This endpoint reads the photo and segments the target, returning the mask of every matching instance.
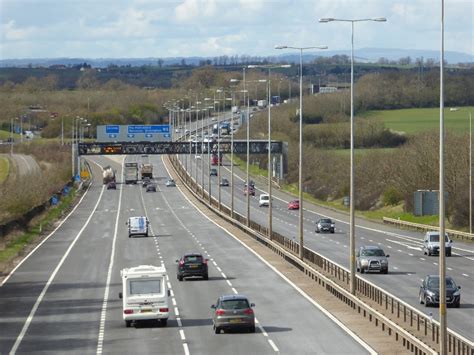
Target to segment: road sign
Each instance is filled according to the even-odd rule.
[[[81,178],[81,179],[85,179],[89,178],[89,174],[88,170],[82,170],[80,174]]]
[[[169,133],[170,131],[170,126],[168,125],[129,125],[128,128],[128,133],[143,133],[147,134],[156,133]]]
[[[119,134],[120,130],[120,126],[118,125],[106,125],[106,133],[109,134]]]

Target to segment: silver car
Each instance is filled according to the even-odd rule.
[[[249,302],[246,296],[240,295],[224,295],[219,297],[216,304],[210,307],[214,310],[213,317],[213,328],[216,334],[219,334],[223,330],[225,331],[237,329],[243,329],[253,333],[255,332],[255,317],[253,309],[252,309],[255,305]]]
[[[362,273],[371,271],[375,271],[386,274],[388,273],[388,257],[380,247],[376,246],[363,246],[358,249],[356,256],[356,263],[357,271],[360,271]]]
[[[439,255],[440,243],[440,233],[435,231],[426,232],[423,242],[422,250],[424,254],[429,256],[434,255]],[[451,256],[452,242],[449,238],[447,232],[444,239],[445,245],[445,250],[446,256]]]

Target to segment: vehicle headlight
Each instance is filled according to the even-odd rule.
[[[453,295],[454,296],[460,296],[460,290],[458,290],[454,292]]]
[[[362,259],[361,262],[362,265],[368,265],[368,260],[366,259]]]
[[[335,224],[331,224],[331,227],[334,228],[335,226]]]
[[[430,296],[435,296],[435,293],[433,291],[427,290],[426,293]]]
[[[381,264],[388,264],[388,261],[386,260],[381,260]]]

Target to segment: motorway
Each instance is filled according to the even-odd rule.
[[[420,305],[418,297],[422,279],[429,274],[438,274],[438,257],[423,255],[421,248],[423,233],[406,231],[356,218],[356,246],[365,245],[379,245],[389,256],[389,275],[372,273],[359,276],[373,283],[418,309],[426,314],[432,313],[434,319],[438,319],[438,309]],[[304,242],[306,247],[313,250],[345,268],[349,269],[349,219],[347,215],[310,204],[305,203],[304,233],[305,237]],[[449,308],[447,312],[448,327],[472,341],[474,337],[474,244],[455,241],[453,245],[453,256],[446,259],[448,275],[452,276],[461,288],[461,305],[459,309]],[[298,242],[298,211],[289,211],[287,207],[289,201],[296,198],[272,188],[274,197],[273,202],[273,230]],[[268,207],[258,207],[258,195],[267,191],[267,183],[260,179],[256,186],[256,196],[250,198],[251,204],[250,218],[263,226],[268,226]],[[245,173],[234,167],[234,210],[246,217],[246,198],[243,193],[245,177]],[[336,234],[315,233],[315,221],[322,217],[330,217],[336,221]],[[197,181],[201,185],[201,161],[193,156],[188,161],[188,170],[195,177],[197,163]],[[221,200],[227,207],[231,205],[231,187],[221,187]],[[208,191],[208,177],[209,161],[207,156],[202,156],[204,170],[204,186]],[[230,180],[230,161],[224,160],[224,164],[221,168],[221,177]],[[211,193],[217,200],[218,196],[218,177],[212,176]]]
[[[41,170],[37,162],[34,157],[30,155],[20,154],[14,154],[11,156],[8,154],[0,154],[5,157],[15,164],[16,168],[16,174],[19,176],[27,176],[27,175],[40,172]]]
[[[119,182],[117,190],[106,190],[101,182],[100,166],[111,165],[121,174],[124,157],[90,157],[95,179],[77,206],[57,227],[3,282],[0,288],[0,321],[2,329],[0,333],[0,353],[33,352],[90,354],[145,353],[176,354],[355,354],[370,353],[370,349],[357,338],[340,327],[256,255],[242,245],[231,235],[210,221],[193,206],[177,188],[167,188],[164,183],[169,175],[158,155],[149,159],[153,163],[157,193],[148,193],[139,185],[125,185]],[[169,274],[171,316],[166,328],[153,323],[140,324],[127,329],[122,319],[122,305],[118,295],[121,290],[120,269],[143,264],[161,265],[165,265]],[[258,325],[256,334],[238,333],[215,335],[212,329],[210,306],[221,294],[244,293],[256,304],[255,311]],[[179,282],[176,277],[176,261],[184,252],[200,252],[210,259],[209,281],[200,280]],[[151,222],[152,236],[147,238],[128,238],[125,223],[128,216],[147,215]],[[141,157],[128,156],[126,161],[141,161]]]

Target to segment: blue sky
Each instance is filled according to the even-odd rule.
[[[440,39],[440,26],[441,0],[220,0],[0,0],[0,59],[58,57],[111,58],[195,56],[211,56],[241,54],[266,56],[280,54],[272,48],[277,44],[300,46],[328,45],[330,50],[350,49],[350,23],[335,23],[319,24],[316,19],[323,17],[354,18],[387,17],[388,23],[369,22],[356,24],[355,33],[355,48],[369,47],[438,50]],[[474,54],[474,9],[473,0],[445,0],[445,50]]]

